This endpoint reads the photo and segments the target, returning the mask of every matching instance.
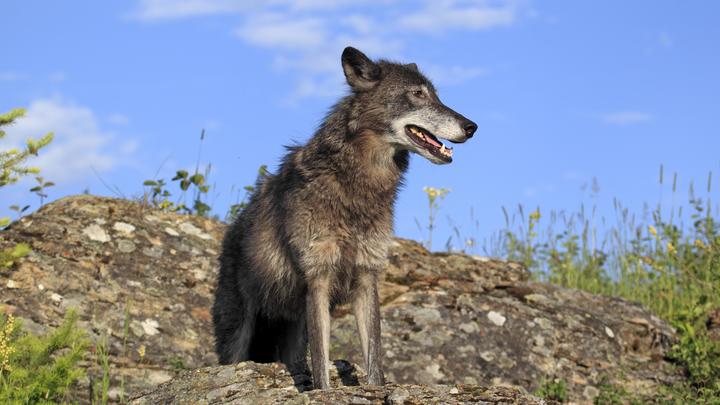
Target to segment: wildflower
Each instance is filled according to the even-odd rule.
[[[425,186],[424,188],[423,186],[423,191],[427,194],[430,199],[433,200],[437,198],[437,197],[441,197],[441,198],[448,194],[450,190],[445,188],[441,188],[439,189],[432,187]]]
[[[695,245],[696,246],[701,249],[706,249],[706,245],[700,239],[696,239],[694,243]]]
[[[531,213],[529,217],[531,220],[538,221],[540,218],[541,217],[540,210],[538,207],[536,210]]]
[[[4,329],[0,330],[0,374],[4,371],[10,371],[9,359],[11,354],[16,350],[10,345],[10,341],[14,328],[14,318],[12,314],[8,314],[5,322]]]
[[[145,357],[146,352],[146,348],[145,345],[141,345],[137,350],[139,356],[141,360]]]
[[[656,228],[653,225],[649,225],[648,228],[649,232],[651,233],[653,237],[657,237],[657,232]]]
[[[672,243],[671,242],[667,242],[666,246],[668,253],[672,254],[676,254],[677,253],[676,249]]]

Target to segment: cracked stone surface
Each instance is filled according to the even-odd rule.
[[[397,239],[390,256],[390,263],[381,285],[383,346],[387,379],[396,384],[385,388],[341,387],[359,398],[409,398],[425,390],[441,395],[428,385],[440,384],[460,390],[510,390],[516,393],[533,392],[545,377],[565,379],[571,401],[589,402],[604,377],[634,393],[654,394],[661,385],[679,379],[677,370],[664,357],[676,337],[672,328],[638,304],[530,281],[529,273],[518,263],[458,254],[430,253],[415,242]],[[226,225],[216,220],[155,211],[131,201],[93,196],[74,196],[55,201],[0,232],[0,249],[24,241],[33,251],[10,270],[0,271],[0,309],[22,318],[25,328],[37,334],[58,325],[66,311],[74,307],[80,315],[80,325],[93,340],[108,337],[111,366],[111,399],[119,399],[120,377],[124,378],[126,398],[176,377],[181,370],[215,366],[210,310],[220,244]],[[354,319],[346,306],[334,310],[331,357],[362,364]],[[209,375],[214,369],[184,373],[166,387],[177,387],[193,376]],[[88,379],[77,388],[77,399],[88,398]],[[314,393],[298,396],[300,402],[314,401]],[[275,365],[260,365],[251,370],[276,370]],[[252,383],[233,373],[239,384]]]
[[[322,404],[333,405],[354,404],[401,405],[448,404],[544,404],[549,403],[524,393],[516,387],[481,387],[469,385],[438,385],[428,386],[413,384],[398,384],[390,383],[382,387],[366,385],[365,374],[358,367],[346,362],[336,361],[331,369],[331,389],[300,392],[304,387],[296,382],[306,376],[293,376],[280,363],[262,364],[246,362],[235,365],[203,368],[184,373],[177,378],[139,395],[129,402],[134,405],[154,405],[159,403],[186,404],[246,404],[250,405],[263,404]]]

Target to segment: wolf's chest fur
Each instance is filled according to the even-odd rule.
[[[392,240],[393,214],[394,204],[408,157],[406,152],[392,153],[374,142],[378,135],[367,133],[337,145],[321,137],[311,140],[307,145],[293,150],[286,157],[280,171],[262,186],[257,201],[245,214],[251,223],[249,235],[255,234],[254,229],[275,233],[259,239],[278,246],[258,246],[251,254],[257,270],[264,274],[264,283],[273,285],[262,290],[273,292],[265,297],[279,305],[267,305],[273,308],[298,306],[304,295],[304,288],[281,288],[289,284],[302,287],[311,279],[328,275],[334,303],[343,303],[349,299],[361,272],[380,272],[386,268],[388,247]],[[283,201],[280,205],[266,205],[263,201]]]

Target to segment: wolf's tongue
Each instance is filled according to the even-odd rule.
[[[430,136],[426,136],[425,138],[426,142],[427,142],[439,148],[443,145],[431,137]]]

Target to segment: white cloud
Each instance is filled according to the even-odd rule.
[[[93,111],[88,108],[75,105],[56,98],[52,99],[40,99],[31,103],[25,116],[17,121],[8,131],[8,142],[12,145],[22,145],[25,139],[31,138],[36,139],[52,131],[55,135],[52,143],[39,152],[39,156],[32,161],[32,165],[40,167],[44,176],[57,183],[61,182],[66,184],[93,177],[91,167],[100,172],[109,170],[118,165],[121,159],[136,149],[131,140],[117,146],[113,134],[101,128]]]
[[[107,118],[107,122],[111,124],[119,126],[123,126],[128,125],[130,121],[128,117],[125,115],[118,113],[112,113],[114,114],[110,114]]]
[[[438,0],[429,2],[425,8],[417,12],[401,18],[398,23],[403,27],[410,30],[437,33],[449,30],[482,30],[511,25],[516,21],[517,7],[514,1],[491,2],[485,1],[464,2],[453,0]]]
[[[14,72],[6,71],[4,72],[0,72],[0,82],[4,81],[11,82],[21,80],[26,78],[26,76],[21,74],[16,73]]]
[[[336,10],[365,4],[382,5],[399,2],[395,0],[268,0],[139,0],[137,10],[130,16],[135,19],[147,21],[181,19],[204,16],[227,14],[240,14],[246,12],[270,11],[276,9],[294,13],[310,11]]]
[[[316,49],[322,46],[326,40],[325,26],[324,21],[318,18],[292,18],[279,14],[267,14],[257,16],[249,20],[240,28],[236,31],[237,35],[252,44],[264,47],[269,47],[284,50]]]
[[[256,1],[230,0],[139,0],[139,6],[137,11],[132,16],[137,19],[149,21],[178,19],[209,15],[243,11],[257,2]]]
[[[619,111],[606,114],[601,117],[603,121],[608,124],[621,126],[628,125],[644,123],[648,122],[652,120],[652,116],[648,113],[637,111]]]
[[[140,0],[133,18],[145,21],[167,20],[214,15],[235,15],[241,20],[232,31],[236,36],[249,44],[267,49],[273,53],[273,66],[279,70],[295,73],[298,77],[298,87],[291,98],[329,95],[343,89],[328,91],[327,85],[342,77],[339,67],[339,55],[346,45],[354,46],[371,56],[380,56],[400,59],[408,41],[424,34],[434,35],[448,31],[477,31],[512,25],[516,22],[525,0],[425,0],[421,2],[406,0],[145,0]],[[483,69],[475,67],[452,66],[434,68],[440,82],[451,86],[488,73]]]
[[[66,80],[66,76],[64,72],[60,71],[56,71],[56,72],[51,73],[48,77],[50,81],[55,82],[61,82]]]
[[[434,82],[440,85],[456,85],[488,74],[488,70],[483,68],[475,67],[451,66],[430,65],[424,69],[421,65],[421,70],[434,80]]]

